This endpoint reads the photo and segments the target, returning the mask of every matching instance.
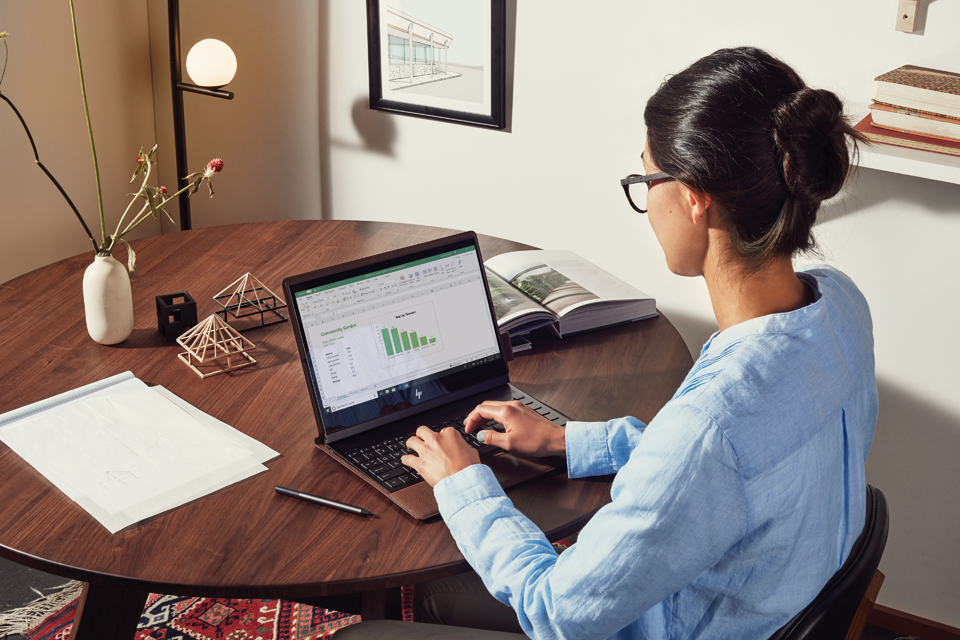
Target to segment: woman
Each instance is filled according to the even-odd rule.
[[[673,273],[705,278],[718,327],[677,393],[647,426],[632,417],[601,423],[569,423],[564,430],[516,403],[483,403],[465,419],[471,433],[491,419],[504,423],[506,432],[482,431],[484,441],[524,455],[566,455],[570,477],[616,473],[611,502],[588,523],[573,546],[559,556],[535,526],[513,508],[489,470],[451,428],[438,434],[423,427],[407,445],[418,454],[402,460],[434,486],[441,513],[464,555],[495,599],[513,608],[500,617],[533,638],[766,638],[806,606],[844,561],[864,524],[865,465],[877,414],[871,319],[865,299],[847,277],[829,266],[794,272],[792,256],[813,246],[811,231],[821,201],[838,194],[850,170],[848,144],[860,139],[842,117],[842,105],[834,93],[808,88],[786,64],[757,49],[720,50],[667,80],[646,105],[647,146],[642,156],[644,175],[625,179],[631,206],[647,215]],[[471,601],[469,579],[427,586],[426,614],[452,624],[467,620],[471,608],[486,606],[479,597]],[[437,611],[445,591],[460,595],[461,605]]]

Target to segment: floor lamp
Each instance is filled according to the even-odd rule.
[[[236,58],[229,46],[218,40],[208,39],[202,40],[192,47],[186,58],[187,73],[195,84],[182,82],[180,35],[179,0],[168,0],[168,20],[176,159],[177,189],[187,186],[184,178],[188,173],[183,94],[189,92],[230,100],[234,97],[233,92],[221,90],[234,78],[237,66]],[[185,192],[179,196],[180,224],[181,230],[188,230],[192,228],[189,197]]]

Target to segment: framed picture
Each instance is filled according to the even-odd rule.
[[[505,0],[367,0],[370,107],[379,110],[499,129],[505,128]]]

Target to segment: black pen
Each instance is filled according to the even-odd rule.
[[[374,514],[362,508],[342,503],[306,493],[279,486],[275,486],[276,493],[286,496],[302,500],[323,506],[344,511],[362,516],[373,516]]]

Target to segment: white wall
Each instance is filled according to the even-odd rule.
[[[497,132],[367,110],[366,22],[363,2],[213,0],[183,5],[184,50],[201,37],[219,37],[233,45],[240,62],[233,103],[187,95],[187,121],[191,170],[217,154],[226,161],[213,201],[201,194],[193,200],[194,227],[248,220],[298,218],[376,219],[471,229],[549,248],[571,248],[655,296],[694,352],[715,327],[703,282],[670,275],[646,220],[627,206],[617,180],[637,170],[644,137],[642,107],[665,75],[722,46],[750,44],[766,48],[796,66],[811,85],[837,90],[861,115],[875,88],[872,79],[884,71],[955,50],[960,4],[927,2],[924,34],[895,33],[896,0],[719,3],[704,0],[657,3],[614,0],[586,4],[572,0],[510,2],[510,130]],[[846,199],[827,207],[817,231],[825,259],[850,273],[868,296],[874,315],[881,411],[867,479],[885,492],[893,510],[890,538],[881,568],[888,576],[879,597],[880,604],[960,627],[960,502],[952,494],[960,484],[960,382],[951,364],[960,357],[960,347],[952,336],[960,310],[956,294],[960,285],[960,186],[865,170]],[[162,154],[171,150],[165,2],[130,3],[118,0],[81,1],[81,23],[100,30],[85,60],[101,160],[118,178],[104,193],[125,193],[131,156],[145,141],[154,109]],[[0,0],[0,28],[20,37],[2,90],[14,96],[35,129],[42,156],[72,193],[93,191],[86,136],[76,84],[68,17],[63,0]],[[0,220],[0,281],[85,249],[82,233],[29,158],[29,149],[0,104]],[[161,168],[169,185],[172,159]]]
[[[764,48],[793,64],[811,85],[836,91],[849,102],[858,120],[875,90],[874,76],[898,66],[956,50],[960,4],[939,2],[923,3],[927,14],[923,35],[894,32],[897,0],[814,0],[790,3],[749,0],[735,3],[700,0],[654,3],[625,0],[588,3],[568,1],[510,3],[515,28],[512,61],[512,117],[506,133],[368,111],[363,7],[358,3],[330,3],[329,49],[336,52],[329,63],[330,179],[323,184],[334,218],[393,220],[476,230],[548,248],[571,248],[655,296],[695,354],[715,327],[703,282],[671,275],[646,220],[627,205],[617,180],[639,169],[644,137],[642,107],[666,75],[721,47],[748,44]],[[960,356],[956,338],[960,276],[960,186],[865,170],[847,198],[826,209],[817,233],[825,259],[849,273],[859,284],[873,307],[881,411],[867,478],[886,493],[892,509],[890,538],[881,567],[886,576],[879,603],[957,627],[960,621],[960,501],[952,494],[960,484],[960,380],[953,364]]]

